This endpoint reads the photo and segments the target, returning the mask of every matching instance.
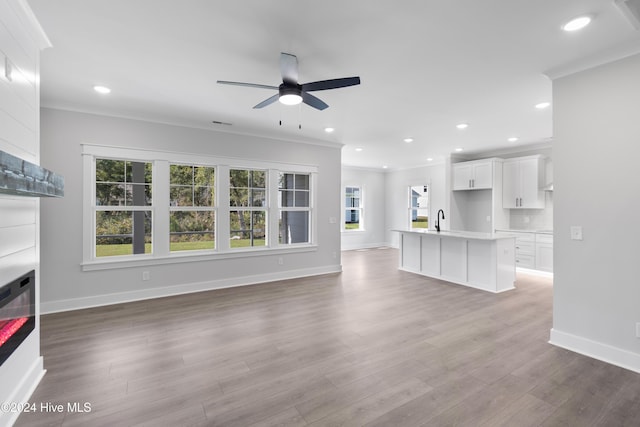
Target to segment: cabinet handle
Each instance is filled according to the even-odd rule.
[[[519,199],[520,207],[522,207],[522,198]]]
[[[475,179],[472,179],[472,185],[475,189]]]
[[[515,206],[518,207],[518,198],[516,198],[515,201]]]
[[[470,189],[471,187],[471,179],[469,179],[468,186]]]

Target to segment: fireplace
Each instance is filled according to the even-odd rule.
[[[5,285],[0,288],[0,366],[4,363],[15,350],[35,328],[35,270],[28,273]]]

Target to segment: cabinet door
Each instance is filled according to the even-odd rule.
[[[544,271],[553,272],[553,244],[545,243],[536,243],[535,269]]]
[[[503,208],[516,208],[517,200],[519,198],[520,178],[520,171],[518,163],[514,161],[512,162],[503,162]]]
[[[521,183],[520,197],[521,202],[519,207],[526,208],[544,208],[545,206],[544,192],[540,190],[540,163],[539,159],[527,159],[518,162],[520,167]]]
[[[472,170],[473,172],[472,165],[465,163],[458,164],[453,164],[453,190],[467,190],[471,188]]]
[[[493,177],[492,168],[492,162],[485,162],[481,163],[477,163],[473,165],[472,186],[473,189],[488,189],[492,188]]]

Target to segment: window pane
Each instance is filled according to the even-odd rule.
[[[193,206],[193,198],[192,187],[180,186],[170,186],[170,206]]]
[[[279,188],[284,189],[293,189],[294,187],[294,174],[284,173],[280,173],[279,182]]]
[[[295,206],[298,207],[309,207],[309,192],[307,191],[295,191]]]
[[[194,201],[193,205],[201,207],[210,207],[214,206],[214,187],[196,186],[194,192]]]
[[[296,189],[307,190],[309,189],[309,175],[305,175],[297,174],[295,176],[295,187]]]
[[[214,232],[215,220],[215,216],[214,212],[174,211],[170,212],[170,250],[175,251],[198,250],[207,250],[214,249],[215,245],[215,237]]]
[[[265,188],[266,186],[266,175],[265,171],[251,171],[251,187],[256,188]]]
[[[249,205],[248,201],[248,197],[249,191],[247,188],[230,188],[230,206],[247,206]]]
[[[409,188],[410,196],[410,222],[411,228],[428,228],[428,186],[424,185],[412,186]]]
[[[96,205],[101,206],[150,206],[152,203],[152,188],[151,184],[152,174],[152,164],[148,163],[103,159],[96,159]]]
[[[249,184],[249,178],[248,180],[249,170],[244,170],[230,169],[230,187],[248,188]]]
[[[255,246],[266,246],[266,215],[265,211],[245,211],[239,210],[237,211],[230,211],[230,247],[233,248]]]
[[[252,193],[252,197],[251,206],[258,207],[260,207],[265,206],[266,192],[266,190],[252,190],[251,195]]]
[[[280,190],[280,195],[279,206],[282,207],[293,207],[294,205],[294,192],[289,190]]]
[[[347,209],[345,212],[345,230],[356,230],[360,229],[360,209]]]
[[[303,211],[290,212],[284,211],[280,213],[279,224],[279,240],[280,244],[303,243],[307,243],[310,241],[309,236],[309,212]]]
[[[101,206],[125,206],[125,184],[100,183],[96,183],[96,205]]]
[[[99,257],[151,253],[151,240],[152,220],[150,211],[140,211],[136,212],[128,211],[98,211],[96,214],[96,256]]]
[[[170,184],[183,185],[193,185],[193,166],[177,165],[170,165]]]
[[[125,162],[118,160],[100,159],[96,159],[96,182],[113,182],[120,183],[124,181]]]

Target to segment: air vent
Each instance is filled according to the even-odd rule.
[[[640,30],[640,0],[614,0],[614,3],[631,24],[635,30]]]

